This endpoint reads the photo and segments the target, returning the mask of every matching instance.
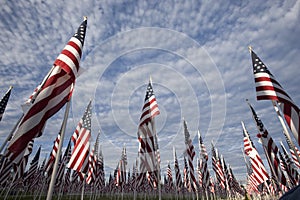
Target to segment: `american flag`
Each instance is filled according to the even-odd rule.
[[[287,123],[296,139],[300,146],[300,139],[299,135],[300,131],[300,110],[290,97],[284,90],[281,85],[277,81],[265,65],[255,53],[251,49],[251,54],[253,66],[254,77],[255,79],[257,100],[271,100],[279,102],[280,106],[285,118]]]
[[[170,162],[168,162],[167,171],[167,179],[169,191],[173,191],[174,187],[173,179],[172,174],[171,167],[170,166]]]
[[[92,116],[91,107],[91,101],[90,101],[86,109],[84,114],[79,123],[72,137],[72,141],[74,142],[74,148],[69,162],[67,166],[67,167],[72,169],[78,172],[86,173],[88,169],[88,163],[90,144],[89,140],[91,136],[91,114]],[[80,127],[80,129],[77,128]],[[76,131],[79,130],[78,132]]]
[[[61,133],[61,129],[57,136],[54,142],[52,150],[50,153],[49,159],[48,160],[45,166],[45,172],[49,177],[52,172],[53,168],[53,167],[56,157],[59,144],[60,140]]]
[[[28,184],[32,184],[31,183],[34,179],[37,174],[39,159],[41,150],[41,146],[40,146],[35,155],[30,164],[30,166],[24,178],[24,181],[28,183]]]
[[[57,171],[56,178],[56,184],[57,186],[61,186],[62,182],[63,184],[65,172],[66,166],[70,159],[71,155],[71,140],[69,140],[67,147],[62,158],[60,162],[59,167]]]
[[[15,181],[19,179],[21,179],[23,178],[25,173],[25,169],[26,169],[29,158],[29,157],[31,154],[32,153],[34,140],[31,140],[28,144],[27,148],[24,154],[24,156],[19,164],[14,164],[14,172],[15,172],[14,176],[13,181]]]
[[[10,97],[11,91],[13,87],[11,86],[3,97],[0,101],[0,121],[1,121],[6,107],[9,99]]]
[[[90,184],[95,182],[96,180],[97,167],[97,163],[98,155],[97,157],[98,152],[99,140],[100,133],[99,132],[95,142],[94,146],[90,154],[89,159],[89,166],[87,178],[86,180],[87,184]]]
[[[217,179],[219,183],[219,186],[223,189],[225,189],[225,180],[224,173],[219,156],[217,149],[216,150],[213,144],[212,145],[212,163],[213,169],[215,172]]]
[[[269,179],[269,176],[266,170],[261,158],[256,149],[249,135],[243,122],[240,123],[242,123],[244,139],[244,153],[250,157],[251,166],[253,171],[253,177],[258,185],[264,182]]]
[[[138,129],[139,151],[140,166],[139,173],[140,171],[139,183],[142,184],[144,178],[143,178],[146,172],[151,173],[156,173],[158,176],[157,167],[158,164],[157,159],[157,147],[155,139],[156,139],[156,131],[154,125],[154,117],[160,114],[156,100],[153,90],[151,80],[150,80],[148,84],[141,116]],[[157,185],[157,176],[152,184]],[[153,175],[151,175],[151,178],[154,178]]]
[[[253,107],[249,104],[248,104],[252,113],[254,121],[256,125],[259,132],[258,136],[260,137],[260,141],[262,142],[263,147],[266,151],[266,156],[270,159],[267,159],[271,162],[269,163],[273,177],[275,177],[279,184],[280,184],[284,187],[287,187],[287,183],[286,178],[282,171],[280,167],[280,162],[278,156],[277,157],[278,152],[278,148],[277,146],[268,132],[265,128],[262,122],[257,115]]]
[[[81,58],[87,23],[86,17],[77,31],[67,44],[55,61],[50,73],[36,94],[34,100],[27,111],[19,124],[15,134],[9,144],[8,149],[12,155],[8,155],[11,159],[18,156],[27,146],[30,140],[41,135],[47,120],[57,112],[69,101],[72,91],[79,69],[79,63]]]
[[[198,136],[200,152],[201,167],[200,169],[202,177],[202,185],[205,190],[208,189],[210,181],[208,166],[208,154],[206,150],[206,148],[203,142],[203,140],[201,136],[200,131],[198,131]]]
[[[174,167],[176,182],[176,191],[179,193],[182,189],[183,184],[182,181],[180,170],[178,161],[176,153],[175,148],[173,148],[174,156]]]
[[[298,170],[298,168],[290,157],[282,142],[281,143],[281,147],[283,154],[283,159],[285,162],[287,167],[287,171],[288,171],[295,181],[297,183],[298,183],[300,178],[297,168]]]
[[[194,170],[193,160],[195,156],[195,151],[193,143],[192,145],[192,140],[191,140],[189,132],[187,126],[185,119],[183,122],[184,130],[185,139],[186,149],[187,156],[188,158],[189,168],[191,183],[191,187],[195,193],[197,190],[197,182],[195,177]]]

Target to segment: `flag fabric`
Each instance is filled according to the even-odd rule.
[[[283,190],[287,190],[287,183],[286,178],[282,171],[280,167],[280,161],[278,157],[278,151],[279,151],[277,146],[259,118],[256,113],[253,107],[248,103],[249,106],[252,113],[253,118],[259,132],[258,137],[259,137],[261,142],[262,142],[263,147],[266,151],[265,150],[266,155],[268,158],[269,163],[273,177],[275,177],[276,180],[279,185],[282,186]]]
[[[83,116],[80,121],[72,137],[72,140],[74,144],[74,146],[70,160],[67,166],[67,167],[72,169],[78,172],[86,173],[88,169],[88,163],[90,144],[89,140],[91,136],[91,114],[92,116],[91,107],[91,101],[90,101],[85,111]],[[77,132],[78,128],[80,130]]]
[[[48,178],[52,172],[54,163],[56,158],[58,148],[60,140],[61,132],[61,130],[60,130],[54,142],[52,150],[50,153],[50,155],[48,160],[46,164],[44,170],[45,168],[45,173],[47,174]]]
[[[193,145],[190,136],[185,119],[183,122],[184,130],[185,140],[186,148],[186,152],[188,159],[189,168],[190,176],[191,182],[190,180],[192,190],[195,192],[197,191],[197,182],[195,177],[194,170],[193,160],[195,156],[195,150]]]
[[[204,189],[208,189],[210,182],[210,177],[208,167],[208,153],[207,153],[205,145],[204,146],[203,140],[201,136],[200,131],[198,131],[199,148],[200,152],[200,161],[198,162],[201,162],[200,171],[202,179],[202,186]]]
[[[143,107],[142,112],[140,119],[138,130],[139,151],[139,155],[140,163],[139,170],[140,174],[139,179],[139,186],[143,182],[146,172],[150,173],[151,178],[154,178],[154,185],[157,185],[157,177],[152,177],[159,175],[157,168],[158,163],[157,160],[157,156],[156,131],[154,125],[154,118],[160,114],[156,100],[153,90],[151,80],[150,80],[147,88]]]
[[[253,173],[252,178],[255,179],[255,183],[258,185],[264,182],[269,179],[269,176],[264,165],[262,160],[255,147],[249,135],[243,122],[242,123],[244,139],[244,150],[245,154],[249,156]]]
[[[300,146],[300,136],[299,138],[300,130],[300,111],[298,107],[271,73],[265,65],[257,55],[251,50],[251,54],[253,66],[253,71],[255,80],[256,88],[256,92],[257,100],[272,100],[278,102],[283,113],[286,121],[298,143]]]
[[[24,178],[25,173],[25,169],[26,169],[28,163],[29,157],[31,154],[32,153],[34,140],[31,140],[28,144],[26,151],[25,150],[24,156],[21,160],[21,162],[17,164],[14,164],[14,172],[15,172],[14,176],[13,181],[17,181],[16,180]]]
[[[35,94],[29,109],[24,115],[14,135],[9,144],[8,149],[11,154],[11,158],[15,157],[24,150],[31,139],[37,137],[41,136],[43,130],[47,120],[60,110],[70,98],[75,80],[78,75],[79,67],[79,63],[81,58],[87,23],[86,17],[81,24],[77,31],[67,44],[55,61],[53,66],[49,75],[40,87],[40,88]]]
[[[0,101],[0,121],[1,121],[7,105],[8,101],[10,97],[11,91],[13,87],[11,86]]]
[[[41,149],[41,146],[40,146],[35,155],[30,164],[30,166],[24,178],[24,181],[27,182],[28,185],[32,185],[33,180],[34,180],[36,175],[37,175],[38,166]]]
[[[299,178],[300,178],[297,168],[298,169],[294,162],[293,161],[290,157],[282,142],[281,143],[281,148],[283,153],[282,158],[283,164],[285,168],[286,166],[286,170],[289,176],[291,176],[294,182],[294,186],[295,185],[299,182]]]
[[[87,184],[90,184],[95,182],[96,181],[97,165],[97,157],[99,142],[99,138],[100,134],[99,132],[95,142],[94,146],[90,154],[89,159],[89,166],[87,178],[86,180]]]
[[[170,162],[168,162],[167,171],[167,176],[168,190],[169,192],[173,192],[174,186],[173,180],[172,173],[170,165]]]
[[[184,167],[183,171],[184,181],[184,186],[185,190],[189,191],[190,193],[191,189],[191,186],[189,176],[189,170],[187,161],[185,157],[184,158]]]
[[[225,180],[224,173],[221,163],[219,155],[217,149],[216,150],[213,144],[212,145],[212,163],[213,169],[215,172],[219,185],[222,189],[225,189]]]
[[[64,179],[65,172],[66,166],[70,159],[71,155],[71,140],[69,140],[67,147],[61,160],[60,161],[56,176],[56,186],[62,186]]]
[[[174,156],[174,167],[175,175],[176,189],[177,193],[181,192],[183,184],[182,181],[180,170],[178,161],[176,153],[175,148],[173,148]]]

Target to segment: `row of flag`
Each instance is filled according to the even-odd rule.
[[[127,168],[127,158],[125,145],[122,151],[121,157],[114,172],[106,183],[102,151],[98,149],[99,143],[99,133],[93,149],[90,147],[92,110],[90,101],[69,142],[64,154],[59,154],[65,126],[63,122],[48,159],[38,166],[41,148],[40,146],[27,171],[28,160],[33,148],[35,138],[42,136],[47,120],[71,101],[72,94],[79,71],[79,67],[87,26],[87,19],[84,20],[55,61],[52,68],[23,106],[24,113],[8,138],[9,142],[0,163],[0,185],[9,190],[22,187],[27,191],[44,191],[49,187],[49,192],[53,178],[57,190],[64,192],[78,191],[78,188],[84,187],[91,192],[98,193],[118,191],[119,192],[140,192],[157,193],[161,199],[161,192],[170,193],[179,195],[186,194],[195,195],[198,200],[199,195],[215,195],[229,197],[243,195],[248,193],[274,195],[282,194],[299,184],[299,162],[300,153],[290,137],[288,132],[292,132],[299,146],[300,113],[298,108],[257,55],[250,49],[256,88],[257,100],[271,100],[273,106],[283,127],[284,133],[289,147],[290,155],[282,143],[281,152],[251,105],[248,103],[255,123],[259,132],[258,136],[265,154],[271,173],[269,175],[261,158],[250,137],[243,122],[242,127],[244,138],[245,163],[247,167],[247,184],[245,189],[235,177],[231,167],[213,144],[211,161],[215,177],[214,179],[208,168],[209,157],[202,138],[198,131],[199,151],[199,156],[196,161],[196,151],[185,120],[183,122],[185,141],[184,166],[181,174],[176,152],[174,148],[174,180],[172,174],[172,169],[169,162],[163,182],[161,175],[158,139],[155,127],[155,117],[160,114],[153,88],[151,78],[148,84],[137,133],[139,144],[137,160],[132,169],[132,175]],[[12,88],[11,86],[0,102],[0,121],[5,110]]]

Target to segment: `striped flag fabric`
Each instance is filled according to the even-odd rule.
[[[89,140],[91,136],[91,114],[92,116],[91,107],[91,101],[90,101],[85,111],[83,116],[80,121],[74,133],[73,132],[72,140],[74,144],[74,146],[70,160],[67,166],[67,167],[72,169],[78,172],[86,173],[88,169],[88,163],[90,144]]]
[[[202,138],[199,130],[198,133],[199,146],[200,154],[200,158],[201,166],[200,170],[202,179],[202,187],[207,190],[209,186],[210,182],[210,176],[208,168],[208,154]]]
[[[34,140],[31,140],[28,144],[26,151],[25,150],[24,156],[21,160],[21,162],[17,164],[14,164],[14,172],[15,172],[14,176],[13,181],[15,181],[21,178],[21,179],[24,178],[25,170],[27,166],[29,158],[29,157],[31,154],[32,153]]]
[[[299,182],[300,177],[297,169],[298,169],[294,162],[293,161],[290,157],[282,142],[280,143],[283,154],[283,161],[284,161],[286,165],[286,169],[288,172],[292,177],[295,181],[294,182],[295,184]]]
[[[60,140],[61,132],[61,130],[60,130],[54,142],[52,150],[50,153],[49,159],[48,160],[46,164],[44,170],[45,168],[45,172],[48,177],[49,177],[52,172],[54,163],[56,158],[58,148]]]
[[[191,190],[191,186],[189,176],[189,172],[188,163],[185,157],[184,158],[184,163],[183,174],[184,178],[183,176],[184,184],[184,188],[188,191],[190,192]]]
[[[259,137],[262,144],[266,151],[265,150],[267,158],[268,156],[269,163],[273,177],[275,177],[277,182],[282,186],[283,190],[287,190],[287,180],[280,167],[280,162],[278,156],[278,151],[279,151],[277,146],[259,118],[256,113],[253,107],[252,107],[249,102],[248,104],[252,113],[253,118],[259,132],[258,137]]]
[[[99,132],[95,142],[94,146],[90,154],[89,159],[89,166],[87,178],[86,180],[87,184],[90,184],[95,182],[96,181],[97,167],[97,163],[98,155],[97,157],[98,152],[99,140],[100,133]]]
[[[86,17],[76,32],[56,59],[49,74],[41,85],[38,91],[35,93],[32,103],[20,122],[14,135],[9,144],[8,149],[11,155],[8,155],[12,158],[16,157],[24,150],[31,139],[37,137],[41,136],[43,130],[47,120],[60,110],[70,98],[77,75],[78,77],[79,63],[81,58],[87,23]]]
[[[191,182],[190,180],[191,186],[191,187],[195,193],[197,190],[197,182],[195,176],[194,169],[193,160],[195,156],[195,151],[193,143],[192,145],[192,140],[191,140],[187,125],[186,121],[184,119],[183,123],[185,139],[186,151],[187,156],[188,160],[190,176]]]
[[[142,184],[146,172],[153,173],[158,175],[157,168],[158,163],[157,160],[157,151],[156,147],[157,147],[155,139],[156,139],[156,132],[154,124],[154,118],[160,113],[156,99],[154,94],[152,85],[152,81],[150,80],[147,88],[143,107],[142,112],[140,119],[138,130],[139,151],[139,155],[140,163],[139,169],[140,175],[139,180],[139,184]],[[153,185],[157,185],[157,177],[155,177]],[[152,177],[153,179],[153,175],[149,175]]]
[[[172,192],[174,188],[173,178],[172,175],[172,171],[170,166],[170,162],[168,162],[167,171],[167,180],[169,192]]]
[[[41,146],[40,146],[35,155],[30,164],[30,167],[26,173],[24,180],[25,181],[27,181],[30,185],[30,182],[32,182],[35,176],[38,169],[39,157],[40,159]]]
[[[216,150],[213,144],[212,145],[212,163],[213,169],[215,172],[219,185],[222,189],[225,189],[225,182],[224,171],[223,171],[219,155],[217,149]]]
[[[70,159],[71,155],[71,140],[69,140],[67,147],[61,160],[59,164],[59,167],[57,171],[56,178],[56,184],[57,186],[61,186],[62,182],[63,183],[65,172],[66,166]]]
[[[13,87],[11,85],[10,87],[3,97],[0,101],[0,121],[1,121],[7,105],[8,101],[10,97],[11,91]]]
[[[174,166],[175,176],[176,190],[178,193],[181,192],[183,184],[182,181],[180,170],[178,161],[175,148],[173,146],[174,158]]]
[[[242,124],[244,139],[244,153],[250,157],[250,161],[253,173],[252,177],[255,179],[255,183],[258,185],[259,185],[269,179],[269,176],[264,165],[262,160],[255,147],[243,122],[241,122]]]
[[[256,92],[257,100],[272,100],[278,102],[283,113],[286,121],[293,134],[299,145],[300,145],[300,136],[299,138],[300,130],[300,111],[298,107],[271,73],[266,66],[251,48],[251,55],[253,66],[253,70],[256,88]]]

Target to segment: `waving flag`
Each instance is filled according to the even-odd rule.
[[[206,150],[206,148],[203,142],[202,138],[200,134],[200,131],[198,131],[198,136],[200,152],[200,160],[201,162],[200,169],[202,180],[202,186],[205,190],[208,189],[210,182],[210,177],[208,167],[208,154]]]
[[[287,190],[287,181],[285,176],[280,167],[280,162],[278,156],[278,151],[279,151],[277,146],[259,118],[256,113],[253,107],[249,104],[250,109],[252,113],[254,121],[256,124],[257,128],[259,132],[258,137],[259,137],[262,144],[266,151],[266,155],[268,158],[273,177],[276,177],[276,179],[280,185],[283,191]]]
[[[174,158],[174,168],[176,180],[175,179],[176,183],[176,190],[178,193],[182,190],[183,182],[182,184],[182,179],[181,177],[179,165],[175,149],[173,146]]]
[[[140,167],[139,171],[141,174],[139,178],[140,185],[141,184],[147,171],[149,173],[150,177],[154,178],[152,174],[157,172],[157,167],[158,163],[157,158],[157,150],[156,131],[154,125],[154,120],[155,116],[159,115],[160,113],[153,90],[151,80],[150,80],[148,84],[141,116],[139,125],[138,129],[139,151]],[[154,185],[157,185],[157,180],[154,179]]]
[[[18,127],[14,136],[10,142],[8,149],[12,155],[8,155],[12,158],[15,157],[19,154],[26,148],[29,141],[33,138],[41,136],[43,130],[47,120],[57,112],[69,101],[72,91],[79,69],[79,63],[81,58],[87,23],[86,17],[77,31],[67,44],[55,61],[53,66],[47,76],[34,94],[31,99],[31,104],[28,110],[24,115]]]
[[[284,115],[286,121],[298,143],[300,146],[300,136],[299,138],[300,130],[300,110],[290,97],[276,80],[269,70],[256,54],[251,50],[251,54],[253,66],[253,71],[255,80],[256,88],[256,92],[257,100],[273,100],[278,102]]]
[[[195,193],[197,190],[197,182],[195,177],[194,170],[193,160],[195,156],[195,151],[193,143],[192,145],[192,139],[191,141],[190,136],[185,119],[183,122],[184,128],[185,141],[186,147],[186,151],[188,159],[189,167],[190,176],[191,182],[190,180],[191,184],[192,182],[191,187]]]
[[[77,127],[76,129],[77,131],[79,126],[80,128],[79,132],[75,131],[71,139],[75,138],[77,139],[73,140],[74,143],[74,147],[70,160],[68,164],[68,168],[70,168],[78,172],[86,173],[88,169],[88,162],[89,154],[90,144],[89,140],[91,136],[91,114],[92,116],[91,107],[91,101],[90,101],[86,109],[84,114]]]
[[[243,122],[242,123],[244,139],[244,148],[245,154],[249,156],[250,158],[251,166],[253,173],[252,178],[255,179],[256,186],[257,186],[262,183],[269,179],[269,177],[261,158],[252,142],[250,137]]]
[[[9,99],[10,97],[11,91],[13,87],[11,86],[3,97],[0,101],[0,121],[1,121],[6,107]]]

